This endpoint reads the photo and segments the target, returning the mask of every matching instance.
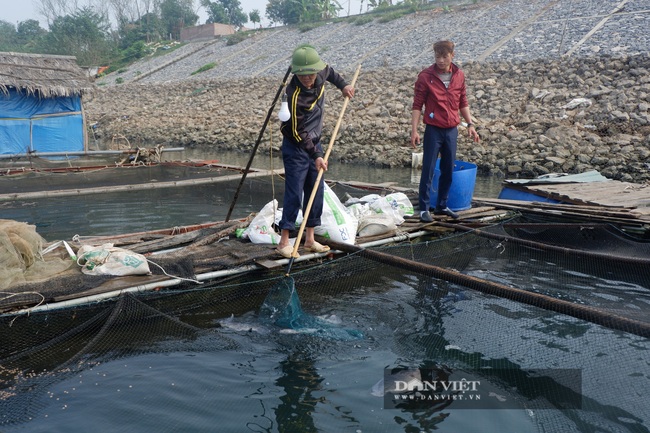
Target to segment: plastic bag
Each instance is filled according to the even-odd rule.
[[[370,203],[370,208],[377,213],[383,213],[392,217],[396,225],[401,225],[404,221],[404,215],[413,215],[414,211],[413,206],[407,196],[403,193],[394,193],[378,199]]]
[[[374,214],[370,215],[364,215],[359,219],[358,234],[359,237],[373,236],[386,234],[395,231],[397,227],[395,222],[393,216],[385,214]]]
[[[406,195],[406,194],[399,192],[396,193],[393,193],[386,196],[385,200],[390,203],[392,208],[398,212],[400,216],[414,216],[414,208],[412,204]]]
[[[319,235],[337,242],[345,243],[354,245],[355,241],[358,224],[358,220],[348,212],[336,195],[326,183],[325,183],[323,212],[321,218],[321,225],[315,228],[315,234]]]
[[[373,215],[376,213],[370,209],[368,203],[354,203],[347,206],[348,212],[358,220],[361,220],[363,216],[369,215]]]
[[[151,274],[147,260],[143,255],[117,247],[110,243],[98,246],[83,245],[77,252],[77,263],[82,266],[82,273],[89,275],[113,275],[117,276],[134,275],[142,275]]]
[[[275,245],[279,244],[280,239],[280,235],[275,232],[273,228],[273,224],[277,217],[278,212],[281,217],[281,212],[277,208],[278,203],[275,199],[265,205],[262,209],[255,217],[245,231],[243,232],[242,237],[250,239],[252,243],[261,244],[270,244]]]

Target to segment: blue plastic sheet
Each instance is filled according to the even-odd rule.
[[[18,92],[14,89],[9,89],[8,95],[0,91],[0,118],[30,118],[45,115],[61,113],[77,112],[81,112],[81,100],[80,96],[59,97],[49,98],[41,98],[37,94],[27,95],[26,93]]]
[[[0,92],[0,154],[22,154],[33,151],[40,152],[75,152],[84,150],[84,141],[83,120],[81,112],[81,96],[42,98],[37,95],[29,95],[10,89],[8,94]]]

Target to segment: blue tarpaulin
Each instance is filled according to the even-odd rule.
[[[37,94],[28,95],[10,88],[8,94],[0,93],[0,154],[22,154],[34,151],[39,152],[75,152],[84,150],[84,137],[83,120],[81,110],[81,99],[79,95],[74,96],[47,98],[42,98]]]

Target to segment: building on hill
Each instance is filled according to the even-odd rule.
[[[209,23],[207,24],[184,28],[182,28],[180,38],[182,42],[196,41],[214,38],[218,36],[224,36],[233,34],[237,31],[234,26],[228,24],[214,23]]]
[[[75,57],[4,52],[0,52],[0,154],[23,155],[38,153],[59,153],[87,151],[88,145],[86,122],[82,104],[82,96],[89,93],[94,87],[84,70],[77,65]]]

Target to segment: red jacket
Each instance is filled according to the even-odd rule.
[[[449,88],[445,88],[445,86],[436,73],[437,68],[435,64],[424,70],[419,74],[415,84],[413,105],[411,109],[423,111],[423,115],[424,123],[443,128],[449,128],[457,126],[460,122],[459,109],[469,106],[466,94],[465,76],[463,72],[459,67],[452,63],[451,68],[452,73]]]

